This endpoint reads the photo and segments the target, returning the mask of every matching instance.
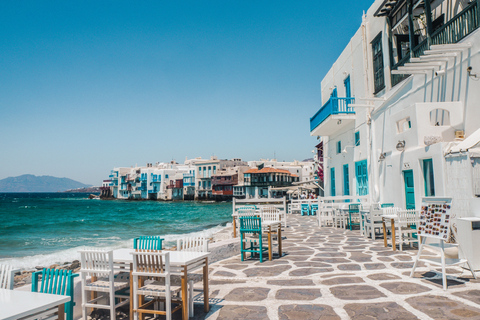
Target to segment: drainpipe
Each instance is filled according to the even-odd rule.
[[[415,37],[414,32],[413,13],[413,5],[412,0],[407,0],[408,19],[409,31],[409,36],[410,54],[410,58],[416,57],[414,55],[414,41]],[[428,1],[429,0],[425,1],[428,2]]]

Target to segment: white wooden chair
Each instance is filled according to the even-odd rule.
[[[267,223],[276,222],[282,221],[280,219],[280,209],[277,208],[272,206],[266,206],[261,208],[261,213],[260,213],[262,224],[263,225]]]
[[[9,265],[0,265],[0,289],[6,289],[13,290],[14,286],[14,276],[16,272],[21,271],[18,269],[13,269],[13,267]]]
[[[398,218],[395,222],[396,236],[399,239],[395,242],[399,244],[400,251],[404,250],[403,249],[403,243],[407,243],[411,246],[412,242],[418,242],[418,236],[416,235],[418,231],[419,217],[419,210],[400,210],[397,212]],[[415,237],[413,236],[415,232]]]
[[[204,252],[208,252],[208,246],[209,240],[202,237],[185,237],[177,240],[177,251],[183,251]],[[189,317],[194,317],[194,281],[189,279],[188,283],[189,299],[188,304],[189,302]]]
[[[145,313],[157,315],[165,315],[167,320],[171,320],[173,313],[183,308],[183,302],[181,298],[181,286],[172,286],[170,282],[170,254],[167,250],[163,252],[157,251],[151,252],[132,252],[133,258],[133,305],[134,319],[138,320],[140,315]],[[158,301],[165,302],[165,311],[148,309],[145,309],[152,305],[158,305]],[[148,301],[144,302],[139,299],[139,296],[150,297]],[[172,309],[172,302],[174,302],[178,305]],[[144,282],[145,278],[149,280]]]
[[[318,223],[319,227],[328,226],[333,226],[334,222],[334,210],[331,206],[331,205],[324,202],[321,202],[319,206],[319,211],[317,215]]]
[[[116,309],[129,303],[129,294],[125,293],[119,291],[128,288],[130,283],[129,274],[125,272],[115,275],[115,270],[113,260],[113,251],[109,251],[97,249],[79,250],[81,257],[81,267],[80,271],[81,275],[82,293],[82,309],[83,319],[87,320],[87,308],[106,309],[110,311],[110,319],[115,320]],[[110,304],[100,304],[105,298]],[[90,300],[88,292],[96,292],[92,295]],[[87,276],[91,277],[88,282]],[[109,295],[107,300],[105,294]],[[103,294],[94,297],[99,293]],[[116,297],[118,301],[116,304]]]

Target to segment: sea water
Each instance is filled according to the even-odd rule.
[[[164,238],[167,246],[174,245],[176,240],[182,236],[202,235],[208,237],[225,226],[231,219],[231,203],[207,203],[190,201],[184,202],[139,201],[117,200],[99,200],[89,199],[87,194],[63,193],[0,193],[0,264],[10,264],[18,268],[28,269],[37,266],[48,266],[52,264],[70,262],[79,258],[78,250],[87,247],[106,248],[110,249],[132,247],[134,238],[141,235],[159,235]]]

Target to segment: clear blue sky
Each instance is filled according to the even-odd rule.
[[[320,81],[361,24],[361,14],[374,0],[346,1],[251,1],[247,0],[191,1],[63,1],[1,1],[0,9],[0,179],[28,173],[70,178],[88,184],[99,185],[113,167],[177,160],[181,164],[184,159],[198,157],[241,158],[245,160],[272,158],[289,161],[310,158],[316,139],[309,136],[309,119],[321,106]]]

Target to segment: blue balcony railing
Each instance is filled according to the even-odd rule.
[[[354,109],[348,106],[354,102],[356,98],[347,98],[331,97],[320,109],[314,116],[310,118],[310,131],[312,131],[326,119],[333,114],[339,114],[343,113],[347,114],[351,114],[355,113]]]

